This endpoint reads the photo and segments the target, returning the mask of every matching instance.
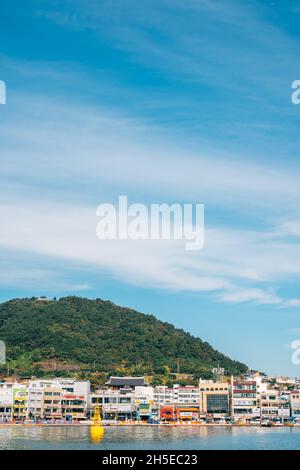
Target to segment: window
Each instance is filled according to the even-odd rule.
[[[207,395],[207,412],[210,413],[228,413],[229,408],[228,405],[228,395],[217,394]]]
[[[131,398],[129,397],[122,397],[119,399],[119,403],[131,403]]]

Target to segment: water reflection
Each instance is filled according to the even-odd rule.
[[[105,433],[93,431],[88,426],[38,427],[28,427],[17,426],[13,427],[0,427],[0,449],[127,449],[264,449],[300,449],[300,428],[257,428],[235,427],[192,426],[182,427],[133,427],[105,427]]]
[[[104,428],[101,426],[91,426],[90,429],[90,436],[92,443],[96,444],[102,442],[102,441],[104,437]]]

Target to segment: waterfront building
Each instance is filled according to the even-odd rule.
[[[15,384],[11,382],[9,383],[3,382],[5,383],[0,383],[0,422],[4,423],[12,421],[13,417],[13,388]]]
[[[150,386],[143,377],[111,377],[104,387],[91,394],[89,382],[66,378],[40,379],[27,380],[22,382],[0,382],[0,422],[6,422],[29,419],[37,420],[41,419],[52,420],[81,421],[93,416],[93,408],[99,405],[103,419],[147,421],[151,419],[190,421],[207,418],[214,419],[230,416],[239,421],[248,421],[252,419],[286,421],[291,418],[300,418],[300,391],[297,380],[293,391],[289,379],[283,379],[288,385],[278,384],[269,378],[257,373],[252,373],[240,378],[232,378],[228,381],[199,380],[199,386],[182,386],[174,383],[173,387],[161,386]]]
[[[146,420],[153,416],[153,387],[146,385],[136,385],[136,382],[130,382],[133,387],[129,386],[127,383],[122,388],[114,386],[108,389],[100,389],[91,395],[91,408],[93,409],[96,405],[101,407],[103,419],[117,419],[124,420],[129,419]],[[118,386],[120,383],[118,380]]]
[[[24,420],[26,419],[27,411],[27,398],[28,394],[26,385],[18,384],[17,384],[13,386],[13,419],[18,420]]]
[[[292,390],[290,394],[291,415],[293,418],[300,419],[300,390]]]
[[[259,417],[259,409],[258,411],[256,380],[250,380],[240,379],[234,380],[232,376],[231,383],[231,413],[234,417],[242,419],[250,419],[258,415]]]
[[[152,386],[147,385],[145,386],[136,386],[134,391],[135,397],[135,402],[136,416],[138,420],[147,420],[153,417],[155,413],[154,396],[154,391]]]
[[[199,380],[199,393],[200,415],[201,417],[205,417],[208,415],[215,417],[225,417],[229,415],[229,383],[225,382],[214,382],[211,380]]]
[[[63,392],[62,388],[57,385],[53,383],[51,387],[44,387],[43,391],[42,406],[42,414],[43,418],[49,420],[58,419],[58,420],[63,418],[62,409],[62,404]]]
[[[174,403],[190,405],[194,406],[195,405],[199,405],[199,390],[198,386],[181,386],[177,384],[174,384],[173,389],[173,391]]]
[[[66,392],[61,399],[61,412],[63,417],[68,421],[78,421],[86,419],[87,415],[87,404],[83,395],[68,394]]]
[[[199,386],[181,386],[176,383],[173,387],[173,393],[174,405],[178,419],[183,420],[194,420],[199,419]]]
[[[28,386],[27,414],[27,418],[32,419],[38,419],[46,417],[52,418],[50,410],[51,406],[49,397],[53,396],[52,395],[52,389],[55,389],[56,391],[61,390],[58,380],[52,379],[35,379],[29,381]],[[45,398],[45,393],[46,389],[48,394]]]
[[[279,392],[279,403],[278,416],[282,421],[287,420],[290,418],[291,414],[291,405],[290,401],[291,399],[290,395],[290,391],[285,391],[283,392]]]
[[[96,393],[100,396],[99,397],[96,402],[100,403],[103,419],[109,419],[117,420],[134,419],[135,417],[135,400],[134,391],[130,388],[125,388],[121,390],[100,390]],[[95,401],[95,395],[93,395],[93,401]]]
[[[154,401],[157,406],[161,406],[165,404],[168,405],[168,404],[172,404],[174,401],[174,397],[173,386],[172,388],[165,386],[155,386],[154,388],[153,395]]]
[[[64,418],[68,420],[83,420],[87,418],[89,410],[90,402],[90,382],[72,379],[58,379],[63,391],[62,402],[62,413]]]
[[[174,405],[162,405],[160,409],[159,419],[160,419],[163,421],[175,421],[179,420],[179,413],[176,409]]]
[[[47,420],[54,419],[80,420],[86,419],[90,400],[90,381],[79,381],[74,379],[64,378],[58,378],[54,379],[37,379],[29,381],[28,388],[27,418],[38,419],[42,418]]]
[[[264,418],[277,418],[279,415],[279,395],[278,391],[273,389],[269,389],[261,394],[260,406],[261,416]]]
[[[181,386],[174,383],[173,387],[161,386],[155,386],[153,389],[153,415],[158,418],[165,419],[176,419],[187,420],[198,419],[199,415],[199,390],[198,386]]]

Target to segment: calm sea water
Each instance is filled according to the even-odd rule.
[[[104,449],[108,450],[119,449],[163,449],[167,450],[184,449],[194,450],[215,449],[289,449],[293,450],[300,449],[300,428],[261,428],[229,427],[135,427],[118,427],[105,428],[105,433],[101,442],[93,443],[90,437],[90,430],[86,427],[69,427],[34,427],[30,428],[20,427],[0,428],[0,449],[96,449]]]

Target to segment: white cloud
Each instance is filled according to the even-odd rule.
[[[270,216],[282,217],[283,211],[298,211],[300,199],[298,185],[300,169],[289,170],[280,164],[272,166],[226,154],[216,147],[189,150],[170,135],[135,119],[113,113],[101,108],[75,105],[36,98],[30,96],[17,98],[19,106],[26,110],[19,116],[16,112],[0,129],[0,136],[3,140],[0,178],[4,184],[10,183],[35,185],[46,184],[45,188],[59,184],[65,186],[69,183],[73,192],[84,193],[82,184],[88,184],[91,197],[100,192],[102,186],[116,196],[121,192],[129,194],[142,192],[145,199],[163,197],[204,203],[208,206],[216,206],[260,217],[256,210],[268,211]],[[8,141],[14,141],[14,149],[9,145],[4,145]]]
[[[261,304],[271,304],[278,305],[282,303],[282,299],[272,292],[266,290],[254,288],[252,289],[234,289],[221,295],[220,298],[222,301],[234,303],[247,302],[253,301],[257,302]]]
[[[0,245],[2,249],[60,260],[69,263],[75,262],[82,266],[106,271],[120,280],[138,285],[178,291],[213,292],[217,300],[228,302],[253,302],[291,307],[296,306],[296,299],[287,300],[277,294],[272,286],[286,279],[300,275],[300,254],[297,245],[289,245],[275,232],[262,233],[248,230],[239,231],[207,228],[205,248],[198,252],[188,252],[184,250],[184,243],[176,241],[137,241],[117,240],[101,241],[96,238],[96,223],[95,208],[42,201],[23,200],[21,205],[17,200],[0,206],[0,217],[2,224],[0,235]]]
[[[296,299],[291,299],[286,301],[286,305],[289,307],[298,307],[296,308],[300,307],[300,299],[298,299],[294,298]]]

